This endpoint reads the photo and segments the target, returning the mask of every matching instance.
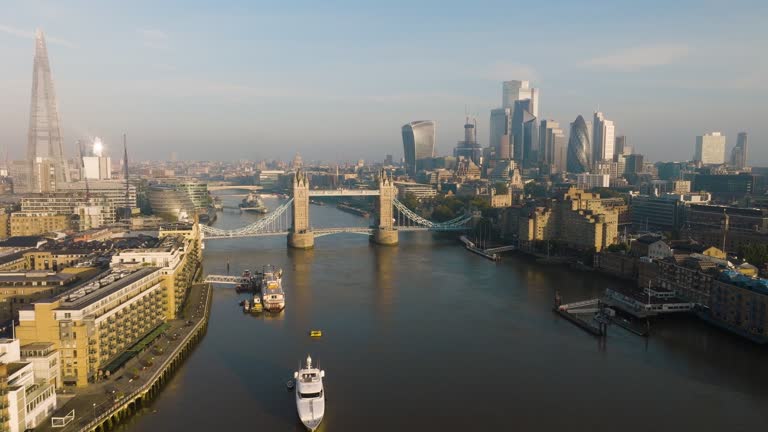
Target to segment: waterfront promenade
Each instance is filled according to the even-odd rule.
[[[82,389],[65,388],[59,392],[59,406],[52,418],[64,417],[74,411],[74,419],[63,427],[53,427],[50,419],[38,427],[36,431],[57,431],[61,432],[80,431],[105,430],[121,421],[141,404],[156,396],[157,392],[178,367],[199,338],[205,332],[209,315],[212,293],[210,284],[194,284],[191,289],[181,315],[178,319],[170,321],[164,333],[158,337],[143,351],[129,361],[109,377]]]

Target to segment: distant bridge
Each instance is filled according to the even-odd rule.
[[[361,234],[369,235],[372,241],[379,244],[394,245],[398,243],[398,232],[413,231],[457,232],[469,230],[474,216],[465,214],[448,221],[440,222],[431,221],[416,214],[396,199],[396,189],[391,180],[381,171],[378,190],[351,190],[347,189],[325,190],[310,190],[306,175],[299,171],[293,181],[293,196],[287,201],[263,218],[247,226],[229,230],[207,226],[200,226],[205,240],[288,235],[288,246],[296,248],[313,248],[315,237],[344,233]],[[378,196],[376,219],[374,225],[367,227],[312,227],[309,223],[309,197],[321,197],[324,196]]]
[[[214,185],[208,184],[208,190],[211,191],[234,190],[238,190],[257,191],[262,190],[262,186],[254,185]]]

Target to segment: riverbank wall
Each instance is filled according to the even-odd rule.
[[[143,385],[133,392],[122,398],[111,407],[84,426],[76,430],[83,432],[105,432],[113,429],[120,423],[126,420],[148,404],[151,400],[158,396],[161,390],[183,363],[206,333],[210,314],[213,291],[211,284],[199,284],[202,288],[200,297],[191,301],[202,302],[203,312],[194,323],[178,345],[172,351],[168,353],[163,363]]]

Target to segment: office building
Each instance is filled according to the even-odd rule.
[[[737,136],[737,141],[736,146],[732,149],[731,158],[731,165],[735,168],[740,169],[744,169],[747,165],[747,159],[748,155],[747,150],[747,132],[739,132]]]
[[[512,135],[514,138],[514,159],[520,164],[527,167],[534,166],[538,161],[538,151],[539,143],[538,134],[539,130],[537,117],[533,113],[533,99],[516,100],[514,104],[512,122]]]
[[[89,180],[88,182],[82,181],[67,183],[58,188],[59,192],[65,193],[67,192],[80,194],[84,195],[88,191],[89,195],[103,197],[115,208],[124,208],[137,209],[137,190],[136,186],[132,184],[126,185],[125,180],[115,180]]]
[[[589,190],[593,188],[606,188],[610,187],[610,178],[611,178],[609,174],[599,174],[581,173],[577,175],[577,188],[584,190]]]
[[[636,175],[644,172],[645,165],[644,164],[644,156],[640,154],[632,154],[624,157],[625,162],[625,166],[624,173],[627,174],[632,175],[632,174]]]
[[[498,160],[506,160],[511,159],[514,152],[514,139],[512,135],[512,122],[513,108],[498,108],[491,110],[489,138],[489,146],[495,150],[495,158]]]
[[[593,133],[591,142],[593,151],[592,158],[593,163],[597,163],[598,161],[613,160],[614,155],[615,137],[615,131],[613,122],[605,118],[603,112],[595,112],[593,120]]]
[[[480,145],[477,141],[477,135],[476,127],[477,123],[476,119],[471,119],[467,117],[464,127],[464,140],[458,142],[453,155],[458,158],[462,157],[470,160],[477,165],[481,164],[482,158],[482,149]]]
[[[423,169],[423,161],[431,159],[435,157],[436,130],[436,122],[431,120],[424,120],[408,123],[402,127],[402,133],[406,171],[411,176],[415,176],[416,172]]]
[[[97,180],[107,180],[111,179],[111,158],[104,155],[104,147],[100,138],[96,136],[88,154],[82,156],[82,166],[80,178],[82,179]]]
[[[427,185],[418,183],[402,182],[396,182],[395,185],[398,190],[398,195],[399,199],[403,199],[410,194],[419,200],[433,198],[437,195],[437,191],[433,185]]]
[[[63,150],[63,146],[57,102],[54,88],[44,35],[39,29],[35,36],[35,52],[33,72],[31,104],[28,136],[27,159],[29,166],[28,183],[25,190],[17,192],[36,192],[55,191],[56,185],[70,181],[69,172]],[[44,172],[52,174],[50,179],[40,175]],[[47,165],[40,169],[39,164]]]
[[[614,154],[614,158],[620,155],[628,155],[633,153],[632,146],[628,145],[627,140],[625,135],[615,136]]]
[[[513,108],[516,101],[526,100],[530,100],[531,102],[528,109],[533,116],[538,117],[539,113],[538,107],[539,103],[539,90],[535,88],[530,88],[530,82],[526,80],[512,80],[508,81],[504,81],[502,85],[503,89],[502,100],[502,108]]]
[[[542,163],[547,166],[550,174],[566,172],[567,168],[566,164],[567,158],[567,140],[562,130],[557,122],[553,120],[544,120],[540,123],[539,142],[539,149]]]
[[[721,164],[725,163],[725,156],[726,136],[719,132],[714,132],[699,136],[696,137],[694,161],[700,162],[705,165],[712,164]]]
[[[568,172],[575,173],[581,173],[588,172],[590,168],[590,161],[589,157],[590,151],[589,127],[580,114],[571,125],[570,134],[568,145],[567,158],[567,166]]]
[[[732,175],[702,174],[696,174],[693,178],[693,190],[698,191],[705,191],[711,193],[714,199],[725,202],[736,201],[751,195],[755,192],[756,182],[757,176],[745,173]]]
[[[265,189],[273,189],[279,185],[280,180],[281,176],[285,175],[285,170],[261,170],[256,174],[257,184],[261,186]]]
[[[632,223],[637,231],[650,231],[654,230],[671,231],[678,229],[682,226],[685,215],[685,207],[687,199],[695,199],[692,197],[688,197],[677,194],[669,194],[658,197],[643,195],[633,197],[630,203],[630,209],[632,213]]]

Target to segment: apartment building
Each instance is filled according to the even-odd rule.
[[[149,266],[130,270],[113,271],[97,280],[79,286],[52,298],[38,301],[23,308],[19,313],[19,324],[16,329],[16,334],[23,344],[46,342],[52,343],[54,348],[61,352],[62,383],[84,386],[100,377],[108,365],[145,336],[164,322],[167,316],[168,298],[163,282],[162,268]]]

